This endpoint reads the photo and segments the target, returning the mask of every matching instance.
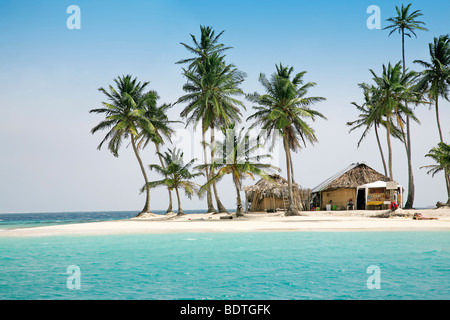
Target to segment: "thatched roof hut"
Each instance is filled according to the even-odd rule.
[[[378,181],[390,181],[389,177],[386,176],[380,173],[363,163],[353,163],[348,167],[334,175],[329,178],[314,188],[313,187],[312,192],[326,191],[330,191],[342,188],[356,188],[361,185]]]
[[[274,196],[278,198],[281,198],[288,193],[288,185],[287,180],[276,174],[270,175],[270,177],[274,182],[274,183],[268,180],[264,179],[259,180],[255,185],[249,186],[245,186],[244,190],[250,198],[254,198],[261,199],[265,197],[270,197]],[[298,184],[294,184],[292,188],[296,189],[298,188]]]
[[[314,188],[312,189],[314,205],[323,208],[325,208],[327,204],[331,204],[341,208],[346,210],[349,200],[355,201],[357,196],[356,191],[358,186],[378,181],[390,181],[390,178],[380,173],[363,163],[354,163],[343,170],[330,177]]]
[[[264,179],[259,180],[255,185],[249,186],[245,186],[244,189],[246,196],[246,201],[250,206],[249,211],[266,211],[271,210],[275,211],[278,209],[285,209],[287,204],[288,190],[288,184],[287,180],[276,174],[270,175],[271,181]],[[294,183],[292,186],[294,193],[294,199],[297,203],[297,207],[301,210],[303,206],[302,203],[305,202],[307,203],[309,199],[310,190],[300,190],[298,184]]]

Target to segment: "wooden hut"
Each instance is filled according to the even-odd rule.
[[[332,176],[314,188],[312,190],[312,195],[311,199],[313,207],[319,207],[323,210],[330,210],[334,209],[339,210],[366,209],[362,207],[356,207],[355,205],[357,198],[357,187],[377,181],[382,181],[386,182],[390,180],[388,177],[380,173],[363,163],[354,163],[343,170]],[[358,201],[359,204],[365,203],[365,201]]]
[[[288,184],[286,179],[278,175],[275,174],[270,176],[273,182],[263,179],[259,180],[254,186],[245,186],[244,189],[245,193],[246,211],[253,212],[262,212],[260,211],[275,212],[278,210],[285,210],[288,204]],[[298,185],[294,183],[292,186],[294,197],[294,202],[298,210],[302,210],[307,207],[308,209],[311,191],[310,189],[300,189]]]

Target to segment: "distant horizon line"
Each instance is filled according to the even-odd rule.
[[[91,210],[93,211],[85,210],[80,210],[78,211],[32,211],[26,212],[22,211],[12,212],[0,212],[0,214],[29,214],[50,213],[100,213],[121,212],[131,212],[140,213],[140,210]],[[198,211],[203,211],[207,212],[207,211],[206,207],[205,209],[183,209],[184,212],[189,211],[197,211],[197,213],[202,213]],[[166,209],[154,209],[156,210],[151,210],[151,212],[165,212],[168,210]],[[226,208],[227,211],[233,212],[236,210],[234,209],[230,209]],[[179,210],[173,210],[172,212],[176,213]]]

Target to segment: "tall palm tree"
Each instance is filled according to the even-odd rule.
[[[156,102],[159,98],[155,91],[156,98],[150,101],[144,105],[145,111],[145,116],[153,125],[155,130],[154,133],[150,134],[143,130],[141,130],[140,135],[141,138],[138,144],[138,147],[142,145],[143,148],[146,147],[149,142],[153,143],[160,162],[162,167],[164,167],[164,163],[162,158],[160,154],[160,145],[164,144],[164,140],[171,141],[171,137],[174,132],[170,125],[174,123],[179,123],[182,121],[173,121],[168,119],[167,112],[172,106],[169,104],[165,104],[158,106]],[[169,203],[168,210],[167,208],[166,213],[172,212],[172,195],[171,190],[168,186]]]
[[[156,94],[154,91],[144,92],[145,89],[149,82],[139,83],[136,78],[132,79],[131,75],[127,75],[114,79],[117,89],[110,85],[109,92],[103,88],[99,88],[99,91],[105,94],[109,102],[102,102],[105,108],[93,109],[89,113],[105,114],[105,120],[102,121],[91,130],[92,135],[100,130],[109,130],[97,148],[100,150],[104,143],[108,141],[108,148],[113,154],[116,157],[124,139],[130,138],[134,153],[138,161],[145,183],[149,181],[139,153],[138,147],[136,142],[139,136],[139,132],[144,132],[150,136],[155,134],[155,128],[151,121],[145,115],[146,111],[145,106],[152,103],[156,98]],[[150,213],[150,190],[146,187],[146,199],[144,207],[139,215],[146,213]]]
[[[417,39],[416,30],[428,31],[429,30],[422,26],[426,23],[416,19],[423,15],[420,10],[410,11],[411,3],[406,6],[406,7],[402,4],[401,8],[396,6],[397,16],[387,19],[391,24],[383,29],[391,29],[389,36],[396,31],[401,34],[402,44],[402,58],[403,74],[406,74],[405,43],[405,36],[410,38],[413,34]],[[415,190],[412,166],[411,143],[411,138],[410,119],[407,115],[406,120],[406,149],[408,165],[408,193],[407,200],[405,204],[405,208],[412,208],[413,206]]]
[[[377,87],[371,86],[365,83],[359,84],[359,86],[363,89],[364,95],[364,102],[361,106],[354,102],[351,103],[361,112],[358,119],[353,121],[347,122],[347,125],[352,127],[349,132],[353,131],[360,128],[364,128],[364,130],[357,145],[358,148],[373,126],[385,174],[388,177],[388,173],[386,163],[382,146],[381,145],[378,129],[380,126],[386,127],[386,121],[383,120],[383,115],[379,113],[375,115],[376,112],[380,110],[375,107],[377,101],[373,97],[377,95],[376,91]],[[403,142],[403,137],[401,131],[396,126],[391,123],[390,131],[393,136]]]
[[[418,63],[426,69],[421,74],[421,78],[418,84],[419,89],[426,91],[431,101],[434,100],[436,116],[436,120],[439,134],[440,142],[444,143],[439,116],[439,96],[449,100],[448,94],[450,82],[450,39],[449,35],[442,35],[438,38],[435,37],[433,43],[429,43],[430,62],[426,62],[421,60],[415,60],[414,63]],[[448,190],[450,190],[450,181],[446,179],[446,185]],[[448,176],[448,169],[446,169],[445,175]]]
[[[271,157],[266,154],[262,155],[258,153],[258,149],[262,147],[256,140],[251,138],[244,132],[246,128],[242,128],[237,133],[235,129],[235,124],[231,124],[228,128],[221,128],[224,135],[224,143],[216,142],[215,147],[217,150],[222,151],[222,156],[207,166],[218,169],[217,173],[201,188],[201,191],[206,189],[208,185],[223,178],[226,174],[231,174],[236,191],[237,198],[236,199],[236,216],[243,216],[244,214],[241,197],[242,184],[242,180],[247,177],[254,179],[255,174],[264,179],[271,180],[269,171],[279,169],[269,164],[260,163],[264,159]],[[203,169],[203,165],[196,168]]]
[[[434,100],[436,115],[436,120],[439,134],[440,142],[443,142],[443,137],[439,117],[439,96],[449,100],[448,94],[450,82],[450,39],[449,35],[442,35],[438,38],[434,37],[434,42],[429,44],[430,62],[419,60],[413,61],[426,69],[421,74],[421,78],[418,84],[418,87],[427,91],[431,101]]]
[[[195,56],[193,57],[178,61],[177,64],[184,64],[189,63],[188,69],[184,69],[185,75],[190,72],[195,72],[200,67],[207,62],[206,59],[212,54],[220,55],[225,51],[232,47],[225,47],[225,45],[219,42],[219,38],[225,32],[223,31],[216,35],[212,27],[206,26],[200,26],[200,31],[201,35],[199,41],[195,36],[191,34],[191,37],[194,44],[193,46],[183,43],[179,43],[182,45]],[[215,183],[212,185],[219,212],[227,212],[220,200]],[[216,212],[212,203],[212,198],[211,185],[207,191],[207,200],[208,212]],[[205,132],[202,132],[202,144],[204,153],[205,163],[207,162],[206,147]],[[206,178],[209,179],[211,174],[207,168],[205,168]],[[213,142],[214,138],[214,130],[211,130],[210,140]],[[213,157],[212,153],[210,157]]]
[[[403,69],[404,73],[406,72],[405,63],[405,36],[411,38],[411,35],[414,35],[417,39],[417,35],[415,32],[418,30],[427,31],[429,30],[422,26],[426,23],[416,19],[423,15],[419,9],[410,13],[410,8],[412,4],[410,2],[406,7],[402,4],[401,8],[395,6],[397,16],[389,18],[385,21],[392,23],[383,29],[391,29],[389,36],[396,31],[401,34],[402,40],[402,55]]]
[[[428,174],[432,173],[432,176],[443,170],[447,186],[447,190],[448,196],[447,205],[450,205],[450,187],[449,189],[450,181],[450,145],[443,142],[440,142],[437,147],[432,148],[426,156],[432,158],[438,164],[432,165],[424,166],[420,168],[429,168]]]
[[[195,126],[201,123],[202,135],[202,141],[205,163],[207,163],[206,144],[205,132],[209,129],[211,134],[210,141],[211,145],[214,145],[214,131],[216,127],[225,126],[231,123],[239,122],[242,114],[239,107],[245,108],[242,102],[234,97],[244,94],[239,86],[244,80],[245,74],[237,69],[234,65],[226,65],[224,58],[217,53],[211,55],[204,57],[202,61],[198,60],[194,61],[194,66],[190,69],[184,69],[184,75],[187,79],[187,83],[182,87],[187,94],[179,98],[177,103],[187,103],[187,105],[180,114],[181,117],[187,119],[186,125],[193,124]],[[225,207],[221,204],[214,182],[212,185],[217,203],[219,212],[226,212]],[[208,212],[215,212],[210,191],[207,190]],[[205,167],[205,172],[208,181],[211,178],[214,168]],[[211,153],[212,158],[215,156]]]
[[[181,205],[181,201],[179,193],[180,188],[184,189],[186,195],[191,198],[194,193],[198,194],[199,185],[191,180],[198,176],[203,175],[203,173],[192,173],[192,166],[196,159],[190,160],[186,165],[183,161],[183,153],[175,148],[172,150],[170,149],[162,154],[158,152],[159,156],[163,159],[164,165],[151,164],[149,168],[156,171],[166,178],[159,180],[148,182],[143,188],[143,190],[147,188],[152,188],[160,186],[166,186],[171,190],[175,190],[177,196],[178,206],[177,216],[184,215]]]
[[[404,125],[404,121],[403,116],[410,116],[414,121],[419,122],[411,109],[407,107],[406,102],[418,103],[417,94],[416,96],[412,89],[414,82],[417,77],[417,73],[413,71],[407,71],[405,75],[401,71],[401,62],[396,63],[393,67],[389,62],[388,66],[383,65],[383,71],[381,76],[377,76],[374,71],[370,69],[375,83],[377,87],[376,94],[373,98],[375,102],[374,105],[376,109],[371,116],[367,119],[371,121],[383,114],[386,122],[388,153],[388,164],[389,178],[393,181],[392,162],[391,129],[396,119],[404,140],[402,141],[406,142],[405,134],[403,129]]]
[[[307,93],[308,89],[316,85],[314,82],[303,83],[303,77],[306,72],[301,72],[293,75],[293,68],[285,67],[281,64],[276,66],[276,71],[268,81],[264,74],[260,74],[259,81],[266,91],[265,95],[257,93],[247,95],[247,99],[258,105],[252,107],[257,111],[246,120],[254,119],[255,123],[251,125],[250,129],[259,126],[266,131],[268,139],[272,136],[272,143],[275,143],[274,139],[275,137],[274,133],[278,133],[282,136],[285,153],[288,187],[289,191],[288,196],[289,205],[285,213],[287,215],[295,215],[300,213],[295,207],[292,189],[293,180],[292,182],[293,163],[291,154],[291,150],[296,151],[301,147],[301,141],[306,147],[306,141],[313,143],[317,141],[314,131],[302,118],[307,118],[314,121],[316,117],[327,118],[319,112],[309,108],[312,104],[326,100],[322,97],[304,97]]]

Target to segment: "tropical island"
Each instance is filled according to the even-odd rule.
[[[263,301],[259,306],[269,306],[271,317],[282,318],[302,309],[302,300],[449,300],[450,231],[449,170],[450,69],[449,0],[437,4],[421,0],[401,3],[385,0],[373,4],[362,1],[226,1],[120,1],[108,2],[79,0],[69,4],[46,1],[1,1],[3,81],[2,118],[2,184],[0,188],[0,299],[5,300],[145,300],[145,308],[178,319],[182,314],[217,316],[258,314],[245,301]]]
[[[98,146],[99,150],[105,147],[117,158],[125,146],[130,144],[143,178],[141,186],[133,186],[146,196],[142,209],[134,219],[118,222],[105,222],[84,226],[84,230],[110,230],[156,232],[168,232],[178,230],[290,230],[327,229],[450,228],[450,146],[447,142],[449,136],[442,129],[439,111],[440,98],[449,101],[448,92],[450,85],[450,35],[437,35],[428,46],[429,60],[413,60],[418,70],[406,69],[405,42],[417,36],[416,32],[426,32],[425,23],[420,20],[421,10],[413,10],[410,4],[396,8],[398,15],[388,19],[388,36],[398,34],[401,40],[402,60],[396,63],[387,62],[377,70],[368,69],[372,77],[372,83],[359,83],[364,103],[349,102],[361,113],[356,120],[348,121],[349,132],[362,130],[358,147],[373,129],[384,173],[373,170],[368,164],[356,162],[322,182],[314,188],[304,188],[300,186],[301,177],[294,177],[293,152],[306,152],[308,145],[318,143],[313,122],[317,119],[328,119],[320,110],[320,103],[327,99],[321,96],[309,96],[308,91],[319,84],[307,79],[307,71],[296,72],[294,67],[277,62],[270,77],[261,72],[259,79],[260,92],[245,93],[241,87],[247,75],[227,60],[227,52],[233,48],[221,42],[222,31],[218,32],[209,26],[200,26],[200,35],[190,35],[192,43],[180,42],[190,55],[177,61],[185,81],[183,88],[185,94],[172,103],[159,104],[159,94],[150,88],[150,82],[139,80],[131,75],[122,75],[112,80],[113,84],[98,89],[105,97],[101,108],[93,108],[90,113],[104,116],[90,132],[95,135],[106,132]],[[414,174],[411,162],[414,135],[411,131],[411,122],[421,123],[413,111],[419,105],[426,105],[435,112],[438,139],[430,142],[430,152],[424,155],[431,163],[423,168],[430,174],[444,173],[448,198],[436,204],[437,209],[418,210],[414,208]],[[184,151],[172,142],[175,130],[173,124],[193,125],[193,131],[201,133],[202,159],[186,159]],[[405,150],[404,166],[408,169],[408,186],[401,186],[394,178],[392,139],[400,140]],[[226,177],[232,179],[235,190],[225,190],[236,194],[236,209],[229,212],[221,201],[220,180]],[[151,191],[154,187],[167,189],[167,209],[165,215],[154,214],[151,209]],[[189,198],[198,197],[206,201],[206,213],[184,215],[181,196],[182,191]],[[285,173],[271,163],[271,148],[279,144],[284,152]],[[158,157],[159,163],[146,163],[141,154],[142,149],[151,149]],[[78,225],[45,227],[42,232],[50,229],[82,232]],[[243,119],[244,99],[252,104],[253,114]],[[179,118],[172,119],[167,116],[168,110],[175,107],[180,108]],[[388,150],[382,150],[381,138],[386,140]],[[195,181],[198,176],[205,180],[201,185]],[[285,222],[303,222],[290,225]],[[180,225],[172,222],[189,222]],[[269,152],[262,151],[267,145]]]
[[[270,158],[270,154],[259,154],[258,149],[264,144],[282,144],[285,154],[287,188],[284,196],[286,200],[285,216],[298,215],[300,210],[311,210],[309,203],[300,207],[295,204],[292,153],[318,141],[313,126],[307,121],[314,121],[318,118],[326,119],[325,115],[313,108],[326,98],[308,96],[308,90],[318,84],[305,81],[306,71],[295,73],[293,67],[276,64],[275,71],[269,78],[261,73],[259,79],[263,92],[244,93],[241,86],[246,77],[245,73],[226,61],[226,52],[232,48],[220,42],[220,38],[224,31],[217,33],[212,27],[200,26],[200,37],[191,34],[192,44],[180,43],[192,55],[175,63],[181,65],[186,82],[182,89],[187,93],[173,103],[159,106],[157,92],[147,89],[149,82],[141,82],[129,75],[120,76],[114,80],[115,86],[99,89],[107,98],[101,109],[94,109],[89,112],[104,115],[105,119],[92,129],[93,134],[103,130],[108,131],[98,148],[106,144],[108,149],[117,158],[121,145],[126,142],[131,144],[144,179],[142,190],[145,195],[144,207],[138,217],[151,215],[150,189],[162,186],[168,190],[168,213],[173,212],[172,190],[176,193],[178,206],[177,215],[183,215],[179,193],[182,189],[189,197],[206,195],[207,213],[222,213],[227,212],[220,199],[217,183],[229,173],[236,188],[236,216],[242,216],[244,211],[241,196],[244,178],[256,176],[276,184],[271,175],[280,170],[264,160]],[[410,4],[396,8],[398,15],[386,20],[391,24],[384,28],[390,31],[389,36],[396,32],[401,35],[402,61],[382,65],[382,72],[369,70],[373,77],[373,83],[359,83],[365,100],[363,104],[352,103],[361,113],[357,120],[348,122],[349,130],[364,129],[359,145],[373,127],[385,175],[376,180],[394,181],[391,139],[398,139],[404,144],[409,175],[405,209],[412,209],[414,201],[414,177],[411,165],[411,149],[412,139],[410,121],[421,122],[415,115],[413,106],[424,104],[434,106],[439,139],[426,156],[436,163],[428,166],[429,173],[444,172],[448,196],[446,205],[450,205],[449,153],[450,147],[444,140],[439,117],[439,98],[448,99],[447,93],[450,82],[450,35],[443,35],[434,38],[434,42],[429,44],[430,61],[414,60],[417,65],[424,68],[420,71],[408,70],[405,66],[405,36],[410,38],[420,31],[428,31],[419,19],[422,14],[420,10],[413,11]],[[193,166],[197,159],[184,159],[182,150],[171,147],[161,153],[161,148],[170,143],[173,132],[172,123],[194,124],[194,130],[200,130],[202,135],[203,164]],[[158,156],[161,163],[145,165],[138,151],[151,146]],[[175,105],[185,105],[178,119],[169,119],[166,114],[168,109]],[[253,104],[254,113],[246,119],[242,119],[242,111],[245,107],[241,98],[245,98]],[[380,142],[380,134],[384,130],[387,143],[387,162]],[[202,186],[192,182],[193,178],[202,174],[206,179]],[[156,171],[161,179],[150,181],[148,170]],[[254,121],[248,128],[237,128],[243,122]],[[251,138],[249,131],[260,130],[257,139]],[[223,132],[223,141],[215,141],[218,133]],[[396,204],[402,206],[402,200]]]

